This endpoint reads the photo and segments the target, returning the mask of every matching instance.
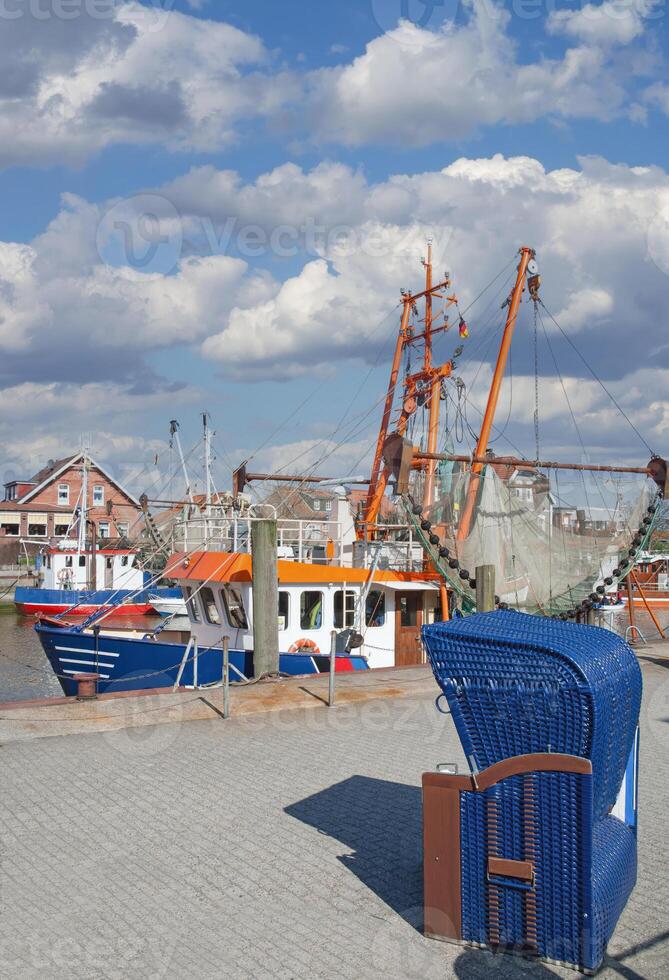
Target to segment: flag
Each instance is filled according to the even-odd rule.
[[[468,327],[466,323],[461,316],[459,324],[459,336],[462,338],[467,338],[469,335]]]

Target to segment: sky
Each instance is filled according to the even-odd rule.
[[[201,480],[200,413],[208,411],[214,430],[216,485],[228,488],[231,468],[247,457],[253,470],[316,471],[335,477],[367,473],[399,320],[399,288],[420,289],[427,239],[433,242],[437,275],[447,269],[470,328],[445,404],[455,421],[456,376],[464,380],[468,410],[453,447],[470,451],[487,392],[518,247],[536,248],[546,310],[535,326],[530,303],[522,308],[497,418],[494,450],[534,456],[535,373],[539,373],[539,447],[544,458],[646,464],[649,452],[669,453],[669,343],[666,320],[669,292],[669,106],[667,8],[661,0],[611,0],[595,4],[542,0],[326,0],[234,3],[225,0],[0,0],[0,459],[4,481],[25,476],[83,444],[135,491],[163,492],[176,459],[168,447],[169,421],[177,418],[195,482]],[[447,360],[459,342],[455,330],[441,337],[438,354]]]

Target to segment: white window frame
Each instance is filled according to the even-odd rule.
[[[101,521],[97,523],[98,534],[98,538],[109,538],[110,530],[110,521]],[[105,532],[103,533],[102,529],[104,526]]]
[[[67,483],[59,483],[57,493],[59,506],[65,506],[69,505],[70,501],[70,485]]]
[[[104,485],[100,484],[94,484],[92,494],[92,501],[94,506],[104,506],[105,498]],[[99,499],[96,498],[99,496]]]

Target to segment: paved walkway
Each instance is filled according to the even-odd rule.
[[[508,977],[575,976],[566,971],[430,941],[421,937],[421,825],[420,774],[437,762],[461,759],[448,719],[435,713],[432,698],[422,694],[327,709],[282,711],[224,721],[219,718],[93,734],[13,742],[0,747],[1,786],[0,975],[15,978],[212,978],[216,977],[339,978],[484,978],[494,970]],[[639,883],[614,938],[605,978],[662,978],[669,975],[669,834],[669,669],[647,662],[643,722]]]

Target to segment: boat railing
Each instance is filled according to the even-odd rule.
[[[341,522],[333,521],[320,522],[295,519],[277,518],[277,546],[279,557],[284,559],[319,564],[343,564],[351,562],[350,545],[346,547],[346,530]],[[191,551],[200,548],[212,551],[243,553],[251,551],[251,526],[254,520],[261,519],[250,517],[231,518],[225,517],[208,517],[203,515],[175,523],[173,530],[173,548],[177,551]]]

